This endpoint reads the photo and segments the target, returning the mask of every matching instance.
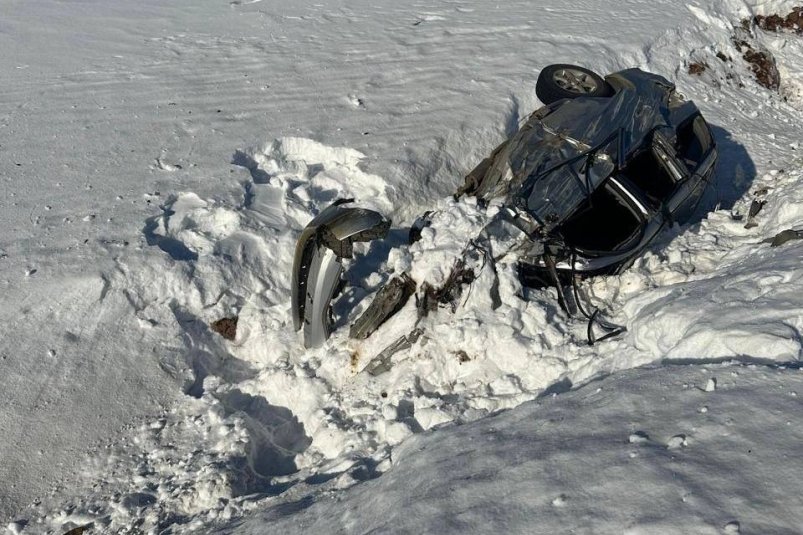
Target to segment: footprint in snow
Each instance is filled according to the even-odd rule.
[[[629,435],[628,442],[631,444],[660,444],[653,441],[646,432],[638,430]],[[669,439],[666,444],[666,449],[678,449],[687,446],[687,440],[686,436],[682,434],[678,434]],[[638,456],[630,454],[632,457]]]
[[[355,95],[349,95],[348,100],[351,106],[357,109],[363,109],[365,108],[365,104],[363,100]]]
[[[731,521],[725,525],[723,530],[725,534],[732,535],[737,535],[741,533],[740,528],[740,523],[737,521]]]
[[[629,435],[628,442],[632,444],[642,444],[650,442],[650,437],[646,432],[642,431],[636,431]]]
[[[173,172],[182,169],[182,166],[179,164],[171,164],[162,160],[161,158],[156,158],[155,161],[156,167],[163,171]]]
[[[686,436],[682,434],[678,434],[669,439],[667,443],[667,449],[677,449],[687,446],[687,441]]]
[[[443,21],[448,20],[444,17],[439,15],[431,14],[424,14],[418,16],[415,22],[413,22],[413,26],[417,26],[424,22],[439,21]]]

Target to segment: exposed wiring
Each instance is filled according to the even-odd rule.
[[[590,314],[585,310],[580,299],[575,266],[577,255],[576,251],[572,247],[570,260],[571,264],[571,281],[575,303],[582,314],[588,319],[587,331],[588,345],[593,346],[596,342],[600,342],[626,332],[626,327],[615,324],[606,320],[600,316],[601,312],[599,308],[595,308],[594,312]],[[594,331],[595,324],[602,328],[606,333],[601,338],[596,338]]]

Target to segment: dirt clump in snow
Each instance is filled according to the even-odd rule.
[[[803,33],[803,7],[799,6],[793,8],[790,13],[785,16],[774,14],[765,16],[759,15],[752,18],[752,23],[764,30],[774,32],[779,32],[783,30],[790,30],[798,34]],[[745,19],[749,25],[749,20]],[[745,20],[742,24],[745,25]]]
[[[236,338],[238,319],[237,315],[236,317],[223,318],[214,322],[210,325],[212,329],[226,339],[232,341]]]
[[[461,364],[471,361],[471,357],[463,350],[459,350],[454,353],[458,359],[458,362]]]
[[[765,31],[772,32],[790,31],[796,34],[803,34],[803,5],[794,8],[785,16],[776,14],[766,15],[757,15],[751,18],[744,18],[741,22],[741,28],[737,30],[733,41],[738,50],[742,53],[743,58],[747,61],[759,84],[771,90],[778,90],[780,86],[780,75],[773,55],[763,47],[755,45],[755,40],[746,38],[739,33],[753,35],[753,28],[758,28]]]
[[[750,68],[759,84],[768,89],[776,91],[780,88],[780,74],[777,68],[774,58],[770,52],[766,50],[758,50],[745,40],[737,38],[733,42],[742,55],[743,59],[748,62]]]
[[[688,73],[692,75],[700,75],[705,72],[708,67],[707,63],[701,62],[693,62],[689,64]]]

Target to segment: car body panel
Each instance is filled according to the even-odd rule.
[[[343,269],[341,261],[333,251],[323,247],[319,247],[314,250],[310,265],[307,289],[303,327],[304,344],[306,348],[313,348],[322,346],[329,336],[331,331],[330,310],[330,303],[340,281],[340,276]]]
[[[560,101],[536,111],[520,129],[496,151],[482,176],[473,178],[479,182],[471,193],[488,200],[503,196],[507,204],[524,209],[540,223],[546,233],[558,226],[635,151],[644,146],[645,140],[652,132],[665,127],[671,130],[699,111],[692,103],[670,99],[675,86],[663,77],[635,69],[629,69],[609,76],[605,79],[616,89],[614,96],[605,98],[585,97]]]
[[[329,336],[331,325],[331,301],[339,285],[342,272],[342,259],[352,257],[353,242],[370,240],[385,237],[390,227],[390,221],[376,212],[362,208],[344,207],[351,199],[342,199],[336,201],[318,214],[303,230],[296,245],[291,287],[291,312],[295,331],[303,328],[305,347],[320,347]]]

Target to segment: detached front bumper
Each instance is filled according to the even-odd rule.
[[[343,269],[342,258],[351,258],[353,251],[353,243],[385,238],[392,222],[375,211],[359,208],[343,207],[353,199],[340,199],[325,209],[305,227],[296,245],[292,278],[292,314],[295,331],[303,328],[304,344],[306,348],[321,347],[331,334],[331,301],[338,286]]]

